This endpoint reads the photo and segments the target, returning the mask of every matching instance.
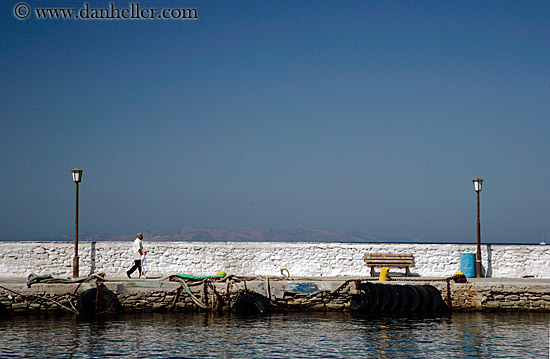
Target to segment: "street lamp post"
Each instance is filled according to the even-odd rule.
[[[482,270],[481,261],[482,263],[481,256],[481,246],[480,217],[480,193],[482,189],[482,185],[483,179],[479,178],[472,179],[474,185],[474,189],[477,194],[477,242],[476,265],[476,277],[481,278],[481,268]]]
[[[73,261],[73,278],[79,278],[79,267],[78,246],[78,224],[79,218],[78,214],[79,208],[79,184],[81,181],[83,169],[76,168],[72,170],[73,183],[74,181],[76,184],[76,200],[75,223],[75,251]]]

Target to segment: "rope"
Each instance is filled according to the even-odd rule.
[[[288,269],[284,268],[283,267],[280,271],[282,276],[283,276],[282,278],[283,280],[286,279],[288,280],[290,277],[290,273]],[[285,270],[287,274],[285,278]]]
[[[39,275],[32,273],[27,277],[27,287],[30,288],[33,284],[40,283],[70,283],[68,284],[77,283],[81,283],[96,279],[103,281],[107,281],[104,276],[104,274],[93,274],[87,277],[74,279],[55,278],[50,275]]]
[[[222,294],[218,293],[212,281],[210,280],[208,281],[207,282],[208,286],[212,289],[214,295],[213,297],[213,301],[212,308],[216,307],[219,310],[220,306],[223,302],[223,298]],[[214,299],[216,299],[216,306],[214,304]]]
[[[232,275],[199,277],[179,274],[172,274],[159,278],[151,278],[146,281],[176,281],[180,283],[173,301],[168,310],[171,311],[180,297],[181,288],[185,291],[196,305],[201,308],[211,310],[221,305],[223,297],[231,307],[231,295],[243,291],[239,289],[235,292],[231,290],[234,283],[244,282],[244,292],[247,292],[247,281],[262,280],[266,287],[267,299],[273,304],[279,306],[290,306],[288,304],[277,301],[271,298],[270,281],[278,281],[291,280],[290,273],[287,268],[281,268],[281,276],[238,276]],[[82,284],[91,280],[96,279],[97,296],[96,301],[96,306],[100,304],[99,296],[103,297],[103,293],[99,293],[99,282],[120,282],[120,279],[106,279],[103,273],[89,275],[88,277],[73,279],[54,278],[50,275],[38,275],[33,273],[28,276],[27,285],[30,289],[33,284],[42,283],[78,283],[72,294],[63,294],[70,307],[63,304],[56,300],[35,295],[24,295],[2,286],[0,288],[22,297],[35,298],[39,300],[51,302],[72,313],[79,314],[72,301]],[[326,304],[338,296],[347,288],[350,283],[357,283],[361,281],[378,281],[378,279],[366,278],[362,279],[349,279],[332,292],[322,291],[310,294],[302,298],[310,303],[301,303],[302,308],[321,303]],[[453,280],[457,283],[464,283],[466,278],[462,275],[456,274],[446,278],[431,279],[411,278],[394,278],[388,277],[388,281],[421,282],[447,282],[445,302],[450,306],[452,303],[451,296],[450,281]],[[207,291],[203,301],[193,294],[190,288],[202,285],[210,287],[213,292],[211,305],[208,305]],[[215,282],[227,283],[225,293],[221,294],[216,291]],[[294,278],[292,280],[301,281],[311,280],[318,281],[334,281],[334,279],[320,278]],[[105,309],[109,308],[113,300],[111,300]],[[95,308],[99,311],[104,308]]]
[[[189,288],[187,284],[184,279],[178,278],[177,279],[181,284],[183,288],[190,297],[195,304],[204,309],[210,309],[212,308],[205,305],[194,295],[192,293]]]
[[[39,300],[47,301],[52,302],[60,306],[60,307],[76,314],[80,313],[75,309],[69,308],[65,306],[57,301],[49,298],[39,296],[30,294],[28,295],[24,295],[5,287],[1,286],[0,287],[0,288],[13,293],[24,298],[30,297],[31,298],[36,298]],[[70,305],[74,307],[70,301],[69,300]]]
[[[301,303],[301,307],[307,308],[315,305],[321,303],[326,306],[326,304],[332,300],[333,298],[337,298],[340,293],[351,283],[355,283],[358,281],[354,279],[346,280],[346,281],[336,289],[330,292],[324,291],[310,294],[305,298],[309,299],[309,297],[316,297],[320,295],[322,297],[317,299],[313,299],[308,303]]]
[[[171,305],[168,309],[168,312],[171,312],[175,306],[179,298],[179,294],[180,294],[182,288],[180,287],[178,287],[173,300]]]

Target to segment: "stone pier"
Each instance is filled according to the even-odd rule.
[[[184,311],[229,311],[231,303],[239,293],[248,292],[258,293],[268,298],[278,310],[319,311],[350,311],[351,296],[358,293],[357,284],[368,281],[373,283],[394,284],[432,285],[439,289],[444,300],[450,299],[453,311],[509,311],[550,312],[550,281],[533,279],[514,280],[506,279],[483,279],[471,280],[466,283],[456,283],[452,280],[447,281],[442,278],[410,279],[397,277],[385,282],[379,282],[374,278],[333,278],[329,279],[311,278],[272,278],[227,280],[187,281],[185,289],[179,281],[161,280],[131,280],[107,278],[105,282],[93,280],[82,283],[35,283],[28,287],[24,279],[16,278],[0,280],[0,305],[9,313],[30,313],[60,311],[73,312],[77,305],[80,294],[103,283],[109,290],[116,294],[124,312],[149,311],[155,312]]]
[[[217,242],[158,242],[145,240],[144,245],[149,251],[148,258],[149,276],[157,279],[126,279],[126,270],[132,265],[131,242],[83,242],[79,244],[80,276],[84,278],[99,272],[105,273],[105,286],[114,293],[125,311],[162,311],[195,310],[227,310],[235,296],[244,291],[254,291],[259,293],[284,310],[349,310],[351,298],[358,293],[358,283],[377,280],[370,277],[370,268],[364,263],[364,255],[368,253],[413,254],[414,266],[410,268],[411,277],[405,279],[403,268],[390,268],[391,283],[404,284],[430,284],[438,288],[456,311],[472,310],[479,311],[536,311],[545,312],[550,310],[550,245],[482,245],[483,278],[469,278],[468,283],[446,283],[446,279],[461,271],[460,257],[464,253],[476,253],[475,245],[463,244],[359,243]],[[95,281],[81,283],[45,284],[39,283],[27,288],[26,279],[30,274],[50,275],[56,278],[71,278],[74,247],[72,242],[0,242],[0,309],[9,312],[27,312],[59,310],[71,311],[81,293],[96,286]],[[188,282],[188,289],[178,282],[158,279],[177,273],[199,276],[211,276],[223,271],[236,280],[229,281]]]

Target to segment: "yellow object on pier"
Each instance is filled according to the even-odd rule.
[[[380,272],[379,281],[387,281],[388,279],[389,268],[387,267],[383,267]]]

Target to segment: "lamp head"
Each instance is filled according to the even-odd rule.
[[[472,180],[472,181],[474,185],[474,191],[477,192],[481,192],[482,188],[482,185],[483,179],[479,178],[476,178]]]
[[[72,169],[73,182],[77,183],[81,182],[82,174],[83,170],[79,168],[74,168],[76,169]]]

